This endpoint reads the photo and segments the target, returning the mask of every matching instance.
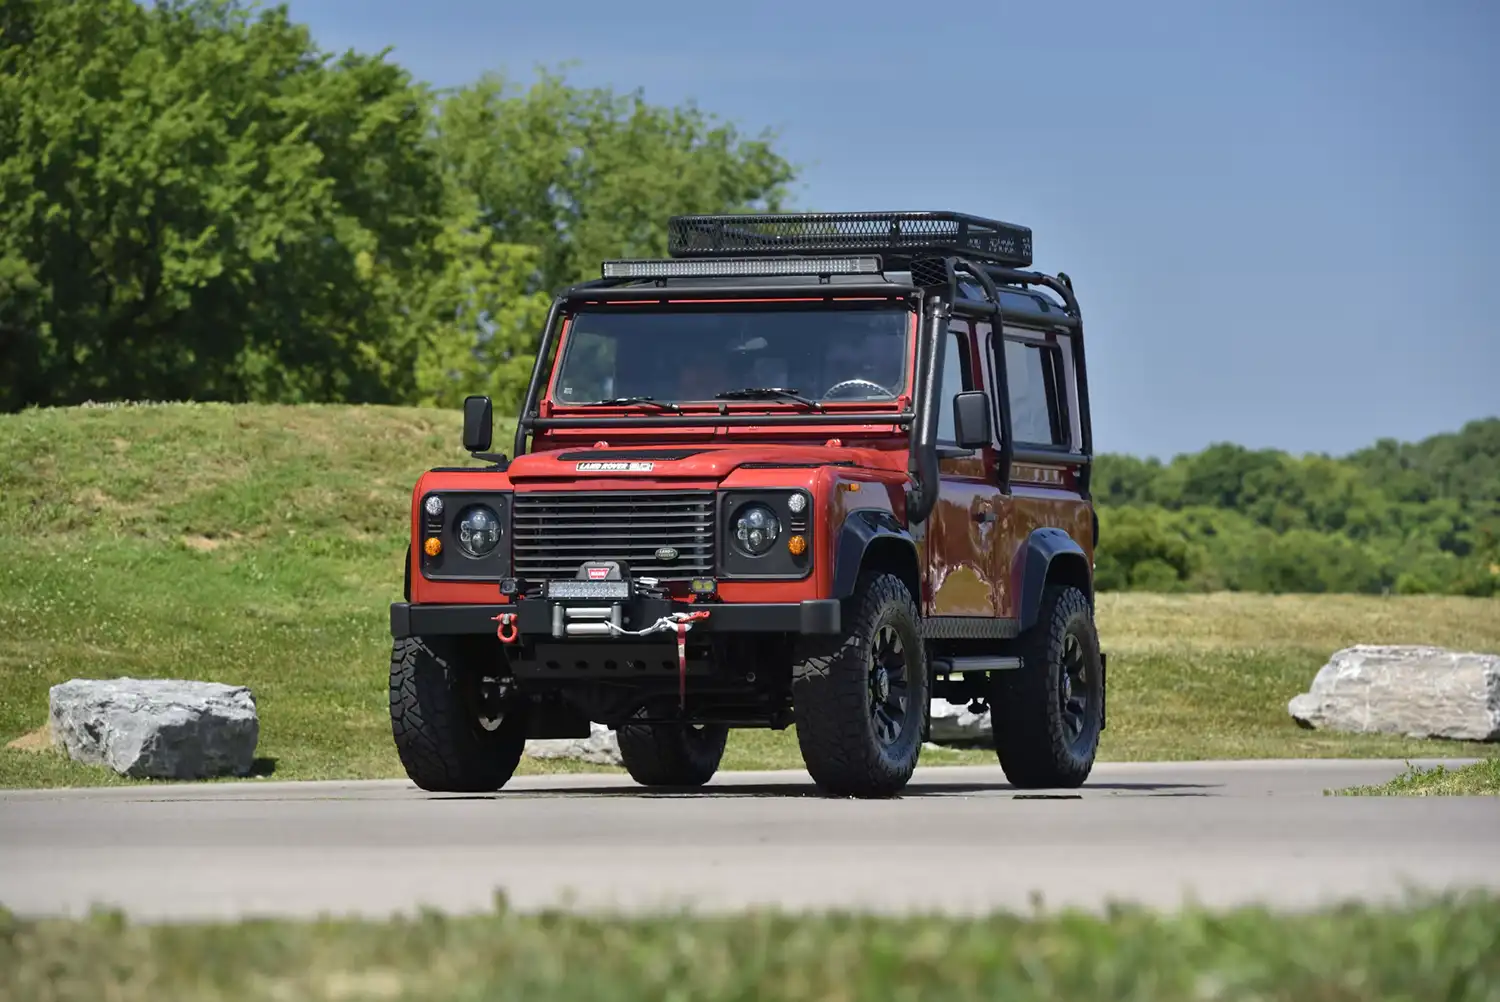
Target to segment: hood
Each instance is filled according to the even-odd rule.
[[[890,455],[871,449],[823,446],[739,444],[735,445],[625,446],[610,448],[573,447],[526,454],[511,460],[507,473],[513,482],[591,479],[596,477],[720,481],[745,464],[772,466],[809,466],[832,465],[889,466]]]

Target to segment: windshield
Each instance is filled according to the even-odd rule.
[[[813,402],[892,401],[905,390],[909,313],[901,308],[743,309],[707,310],[691,307],[649,311],[636,307],[616,307],[577,314],[570,329],[556,378],[553,399],[563,405],[646,399],[661,402],[697,402],[751,399],[797,403],[785,390]]]

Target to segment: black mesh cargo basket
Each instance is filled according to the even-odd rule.
[[[1026,268],[1032,265],[1032,231],[1027,227],[955,212],[928,211],[683,215],[671,217],[668,224],[669,252],[673,257],[707,257],[767,254],[881,254],[888,269],[914,257],[957,256],[1009,267]]]

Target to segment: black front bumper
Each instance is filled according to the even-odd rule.
[[[837,634],[841,628],[841,605],[837,599],[821,599],[790,603],[709,603],[689,605],[660,603],[660,608],[642,606],[632,611],[630,626],[644,626],[666,611],[709,610],[709,618],[693,623],[693,631],[720,634],[757,633]],[[394,639],[432,635],[496,634],[499,624],[495,618],[507,612],[516,613],[521,639],[552,639],[551,602],[540,598],[526,598],[515,604],[473,604],[461,605],[393,603],[390,608],[391,633]]]

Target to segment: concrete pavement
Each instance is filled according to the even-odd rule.
[[[1035,894],[1051,907],[1101,908],[1112,899],[1171,908],[1190,900],[1217,907],[1256,902],[1297,909],[1348,899],[1391,899],[1409,888],[1500,887],[1500,798],[1333,798],[1324,789],[1384,781],[1404,771],[1404,761],[1277,760],[1265,762],[1101,763],[1083,790],[1032,793],[1012,790],[996,767],[922,768],[902,797],[886,801],[835,800],[818,794],[804,773],[723,773],[700,793],[659,795],[616,776],[521,777],[496,795],[427,795],[406,782],[294,783],[267,781],[0,793],[0,903],[18,913],[80,913],[93,904],[116,906],[145,919],[409,912],[423,905],[459,912],[489,909],[498,889],[515,908],[572,907],[635,909],[686,905],[706,910],[759,906],[965,912],[1028,908]]]

